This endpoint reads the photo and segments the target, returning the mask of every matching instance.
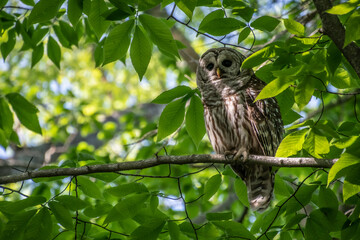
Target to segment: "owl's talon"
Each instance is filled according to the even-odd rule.
[[[226,159],[231,160],[229,159],[233,160],[232,159],[242,164],[246,163],[248,159],[249,154],[247,150],[243,148],[241,148],[237,151],[226,151],[224,154]]]
[[[240,148],[236,153],[234,157],[234,160],[239,161],[242,163],[246,163],[248,159],[249,153],[245,148]]]
[[[227,151],[223,154],[225,155],[225,159],[230,160],[234,159],[235,155],[236,155],[236,151]]]

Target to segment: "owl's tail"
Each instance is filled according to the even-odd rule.
[[[262,165],[251,165],[249,166],[232,166],[233,170],[245,181],[247,188],[249,202],[252,209],[258,211],[265,210],[269,206],[273,193],[274,184],[274,180],[275,174],[271,171],[271,167]]]

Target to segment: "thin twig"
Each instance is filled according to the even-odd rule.
[[[295,195],[299,190],[306,180],[308,179],[314,174],[318,171],[323,169],[316,169],[311,173],[299,184],[297,188],[291,196],[284,201],[280,206],[276,206],[278,207],[278,210],[275,216],[272,221],[267,228],[257,239],[259,239],[263,236],[265,235],[265,237],[267,233],[270,229],[273,224],[277,218],[280,212],[282,207],[292,198],[296,196]]]
[[[243,49],[249,51],[254,52],[253,50],[239,45],[228,43],[221,42],[223,41],[218,39],[208,34],[204,33],[203,33],[199,31],[195,28],[191,26],[187,23],[185,23],[178,19],[172,15],[171,15],[167,18],[171,18],[173,19],[177,22],[187,27],[195,32],[213,40],[222,44],[225,46],[231,46]]]
[[[194,224],[189,216],[188,210],[187,209],[187,205],[186,201],[184,197],[181,189],[180,178],[177,180],[179,193],[184,205],[184,211],[186,215],[186,217],[189,221],[189,222],[191,225],[194,231],[195,237],[195,239],[198,239],[197,230],[194,225]]]
[[[117,234],[124,236],[128,236],[126,237],[130,236],[130,235],[123,233],[108,229],[108,228],[92,222],[79,219],[78,220],[78,221],[84,223],[93,225],[103,229],[109,232]]]

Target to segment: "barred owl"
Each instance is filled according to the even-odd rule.
[[[272,196],[274,183],[274,174],[269,166],[246,163],[246,160],[249,154],[274,156],[283,136],[283,125],[278,104],[275,98],[261,100],[254,102],[257,96],[264,87],[265,83],[256,77],[251,69],[241,69],[242,62],[244,61],[245,57],[237,51],[233,49],[224,47],[211,49],[205,52],[200,58],[197,73],[197,85],[202,95],[202,99],[207,133],[213,148],[217,154],[233,155],[237,159],[243,157],[244,161],[231,166],[235,173],[239,175],[246,184],[250,206],[254,210],[260,210],[268,207]]]

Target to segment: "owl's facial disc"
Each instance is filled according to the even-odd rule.
[[[200,61],[200,65],[205,71],[204,73],[208,76],[202,79],[208,79],[214,81],[226,78],[232,78],[237,76],[240,72],[240,68],[242,60],[239,56],[239,53],[229,48],[221,48],[206,52],[202,57]]]
[[[239,73],[241,61],[237,53],[228,50],[226,51],[222,50],[224,51],[220,51],[218,56],[217,59],[218,64],[221,78],[229,78],[237,76]]]

